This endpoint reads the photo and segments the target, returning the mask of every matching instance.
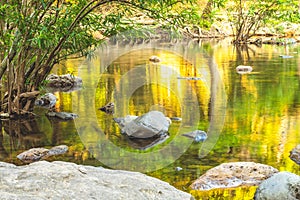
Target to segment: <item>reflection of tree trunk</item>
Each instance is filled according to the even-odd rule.
[[[226,96],[224,88],[224,86],[220,77],[218,67],[216,63],[214,61],[214,57],[213,53],[210,53],[210,55],[207,55],[206,58],[208,60],[209,70],[210,68],[211,82],[210,92],[209,115],[209,119],[208,140],[204,142],[200,150],[199,151],[199,158],[201,158],[207,155],[213,148],[217,142],[219,138],[219,136],[222,130],[225,118],[226,104]]]
[[[0,134],[0,159],[3,160],[8,157],[8,154],[3,145],[3,132],[1,131]],[[0,120],[0,130],[3,130],[2,129],[2,123]]]
[[[39,129],[39,127],[36,120],[10,120],[3,122],[3,126],[6,133],[10,136],[11,140],[12,149],[29,149],[33,147],[42,146],[43,146],[46,141],[46,137]]]

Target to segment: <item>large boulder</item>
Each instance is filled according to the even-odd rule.
[[[123,128],[121,125],[122,132],[126,134],[130,137],[137,138],[144,138],[159,137],[164,134],[168,132],[168,129],[171,122],[166,118],[162,112],[156,111],[151,111],[139,117],[135,118],[131,117],[125,118],[126,119],[122,122]],[[134,120],[129,120],[129,119],[133,119]]]
[[[270,166],[262,164],[251,162],[234,162],[232,163],[224,163],[207,171],[206,173],[199,177],[196,181],[192,183],[191,188],[195,190],[207,190],[219,188],[231,188],[243,186],[253,186],[258,185],[264,180],[268,178],[274,174],[278,172],[278,170]]]
[[[125,199],[136,200],[148,199],[163,200],[189,200],[194,198],[191,195],[177,189],[165,182],[145,175],[141,173],[106,169],[99,167],[85,166],[59,161],[52,162],[40,161],[24,166],[16,166],[11,164],[0,162],[0,172],[1,176],[0,187],[1,199],[29,200],[38,199],[94,199],[117,200]]]
[[[290,153],[290,156],[289,156],[291,160],[292,160],[298,164],[299,166],[300,164],[300,144],[298,145],[293,149],[292,150]]]
[[[300,198],[300,176],[297,175],[289,172],[281,172],[274,175],[260,184],[255,194],[255,200],[275,200],[273,199],[280,200],[299,200]]]

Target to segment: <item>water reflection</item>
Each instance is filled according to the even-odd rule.
[[[161,169],[147,173],[173,185],[182,190],[187,190],[190,184],[207,170],[223,162],[246,161],[252,161],[270,165],[279,169],[299,174],[299,166],[289,159],[289,151],[300,142],[300,76],[300,49],[299,45],[289,46],[289,53],[295,56],[289,59],[282,59],[279,55],[286,54],[286,47],[264,45],[260,48],[251,45],[251,50],[242,49],[238,51],[226,41],[218,42],[205,42],[199,43],[192,41],[183,45],[161,44],[173,48],[173,51],[153,48],[156,44],[147,43],[146,46],[125,46],[119,51],[117,46],[107,50],[106,56],[95,59],[91,62],[73,61],[66,62],[64,66],[56,68],[53,73],[63,74],[72,72],[84,79],[83,91],[74,91],[70,93],[55,93],[60,102],[57,109],[63,111],[80,113],[81,123],[80,129],[76,130],[74,122],[49,121],[43,114],[44,111],[38,110],[39,116],[35,122],[29,122],[13,125],[13,122],[2,122],[2,134],[0,134],[0,160],[22,164],[14,157],[27,148],[44,146],[48,147],[63,144],[70,146],[70,152],[65,156],[54,158],[83,164],[115,166],[126,169],[129,165],[125,158],[119,159],[131,153],[144,154],[144,166],[150,170],[151,162],[162,161],[156,167]],[[180,122],[174,122],[170,128],[170,137],[164,142],[155,147],[144,150],[136,149],[134,144],[121,134],[118,126],[113,122],[113,117],[123,117],[129,114],[134,115],[140,115],[150,110],[159,110],[169,117],[180,117],[184,120]],[[208,136],[211,140],[202,145],[192,143],[187,139],[179,137],[179,132],[188,132],[188,129],[197,129],[208,130],[211,126],[219,129],[218,135],[210,130]],[[221,190],[213,191],[208,195],[214,195],[216,199],[227,195],[231,199],[242,199],[253,195],[254,188],[247,190]],[[221,99],[222,95],[213,81],[224,83],[227,98],[226,113],[223,130],[218,127],[220,123],[215,122],[212,117],[223,119],[218,109],[224,108]],[[116,116],[109,116],[96,109],[111,101],[117,104]],[[248,65],[253,67],[253,71],[246,75],[240,75],[235,72],[238,65]],[[205,77],[205,82],[193,80],[183,80],[177,79],[177,75],[195,77]],[[160,64],[149,63],[148,59],[152,54],[164,58]],[[182,129],[182,125],[194,125],[194,110],[198,111],[197,126]],[[107,158],[108,163],[99,163],[98,158]],[[189,146],[188,150],[183,152],[179,147],[183,145]],[[125,150],[121,151],[111,148],[111,144]],[[161,152],[166,146],[172,146],[169,151]],[[147,152],[157,152],[157,154],[147,157]],[[178,166],[184,169],[178,172],[174,170]],[[197,193],[198,198],[209,194]],[[220,71],[220,77],[212,72]],[[138,157],[132,163],[140,161]],[[208,153],[207,146],[212,148]],[[214,140],[218,143],[211,145]],[[198,101],[198,105],[193,104]]]

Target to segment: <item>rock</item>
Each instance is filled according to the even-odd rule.
[[[52,109],[55,106],[57,99],[55,95],[51,93],[46,93],[35,101],[35,105],[38,106],[43,107],[48,109]]]
[[[49,117],[56,117],[63,120],[72,120],[78,117],[78,115],[74,113],[62,112],[49,112],[45,114]]]
[[[280,57],[285,59],[289,58],[293,58],[293,56],[287,55],[279,55]]]
[[[255,186],[260,184],[264,180],[268,178],[274,174],[278,172],[278,170],[270,166],[262,164],[251,162],[234,162],[232,163],[224,163],[207,171],[206,173],[199,177],[196,181],[192,183],[191,188],[195,190],[207,190],[219,188],[231,188],[243,186]]]
[[[154,56],[154,55],[150,57],[149,60],[150,61],[156,63],[160,62],[161,60],[158,56]]]
[[[180,171],[184,169],[178,166],[176,168],[175,166],[175,171]]]
[[[177,79],[181,79],[190,80],[202,80],[202,78],[200,77],[177,77]]]
[[[64,145],[58,145],[60,146],[55,146],[51,148],[48,152],[48,156],[60,155],[66,153],[68,150],[68,146]]]
[[[30,163],[38,161],[47,157],[49,150],[45,148],[33,148],[31,149],[26,151],[18,155],[17,154],[17,158],[26,163]]]
[[[181,135],[194,139],[195,142],[202,142],[206,140],[207,138],[207,133],[204,131],[200,130],[197,130],[187,133]]]
[[[38,161],[49,157],[50,156],[58,155],[66,153],[68,151],[68,147],[65,145],[59,145],[61,146],[56,146],[50,149],[51,150],[44,148],[33,148],[22,153],[18,155],[17,154],[17,158],[26,163],[30,163]]]
[[[122,128],[122,132],[126,134],[130,137],[139,138],[144,138],[159,137],[159,136],[167,133],[170,123],[170,121],[166,119],[166,118],[162,112],[156,111],[151,111],[127,123],[124,124],[126,125]]]
[[[252,72],[253,68],[250,66],[238,65],[240,66],[236,67],[236,70],[238,74],[246,74]]]
[[[138,118],[138,116],[130,115],[125,116],[127,117],[115,118],[114,117],[114,121],[118,124],[121,129],[123,129],[126,124],[132,121],[137,118]]]
[[[96,167],[79,165],[72,163],[57,161],[53,162],[41,161],[24,166],[17,166],[10,164],[0,162],[0,172],[1,176],[0,187],[1,199],[29,200],[36,199],[72,199],[76,200],[85,199],[93,199],[122,200],[126,199],[135,200],[149,199],[162,200],[190,200],[194,199],[191,195],[177,189],[165,182],[138,172],[133,172],[118,170],[113,170]]]
[[[173,121],[182,121],[182,118],[178,117],[170,117],[170,120]]]
[[[291,151],[290,152],[290,156],[289,154],[290,159],[297,163],[299,166],[300,164],[300,144],[298,145]]]
[[[297,175],[289,172],[279,172],[261,183],[257,189],[255,195],[255,200],[275,200],[273,199],[280,200],[299,200],[300,198],[300,176]]]
[[[114,103],[109,103],[104,106],[98,109],[99,110],[100,110],[108,114],[114,114]]]
[[[82,86],[82,79],[71,74],[59,75],[51,74],[46,78],[47,84],[47,86],[52,88],[56,88],[57,91],[64,91],[64,92],[68,91],[72,91],[78,89],[80,89]]]
[[[10,117],[9,113],[0,113],[0,118],[10,118]]]

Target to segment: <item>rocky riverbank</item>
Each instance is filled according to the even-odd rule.
[[[22,200],[47,199],[95,199],[116,200],[127,199],[134,200],[151,199],[160,200],[189,200],[194,199],[191,195],[177,189],[165,182],[145,175],[141,173],[118,170],[105,169],[101,167],[96,167],[79,165],[72,163],[57,161],[54,162],[41,161],[24,166],[16,166],[8,163],[0,162],[0,189],[1,199],[18,199]]]

